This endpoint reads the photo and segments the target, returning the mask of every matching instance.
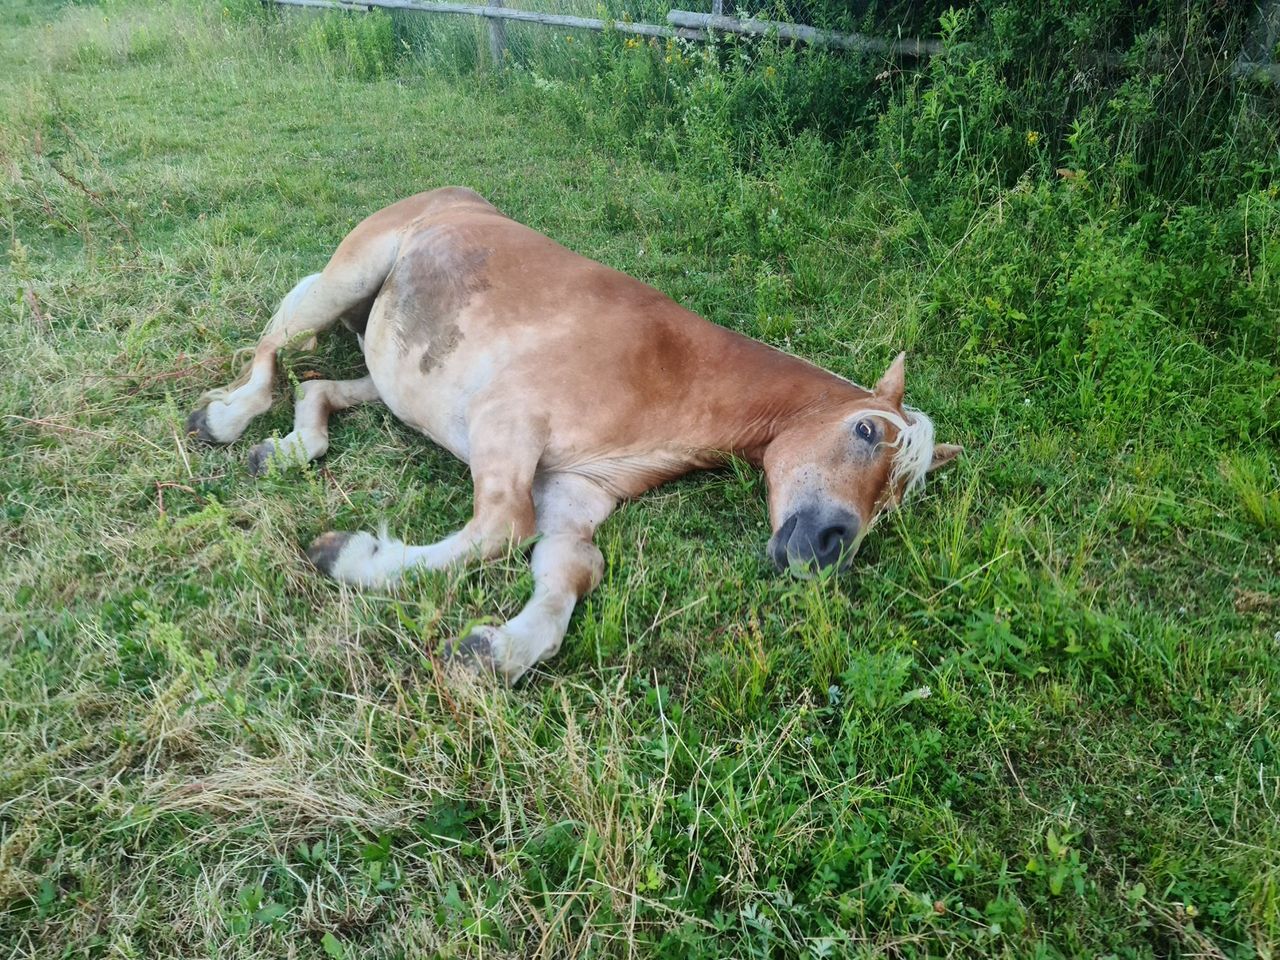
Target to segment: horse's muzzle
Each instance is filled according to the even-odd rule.
[[[860,522],[854,514],[842,508],[829,506],[805,506],[797,509],[788,517],[771,539],[768,548],[769,556],[780,571],[792,568],[825,568],[849,562],[856,551],[859,538]]]

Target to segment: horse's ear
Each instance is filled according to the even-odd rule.
[[[886,401],[892,405],[897,406],[901,404],[905,389],[905,352],[900,352],[885,373],[876,384],[874,392],[877,398]]]
[[[963,450],[962,446],[951,444],[936,444],[933,451],[932,460],[928,468],[928,472],[932,472],[946,466],[955,460]]]

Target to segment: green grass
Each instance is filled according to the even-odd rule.
[[[596,78],[475,80],[477,32],[463,25],[408,56],[377,28],[262,23],[253,6],[6,3],[0,6],[0,284],[5,300],[0,409],[0,937],[12,956],[338,957],[1275,956],[1280,918],[1280,473],[1276,462],[1280,228],[1276,170],[1180,202],[1135,190],[1132,172],[1104,167],[1063,178],[1046,144],[1018,170],[941,189],[871,148],[802,135],[741,146],[718,106],[744,93],[708,67],[687,66],[668,126],[631,125],[622,96],[664,64],[662,54],[605,45],[590,56],[619,58]],[[513,691],[444,682],[429,654],[472,620],[516,611],[532,586],[524,558],[414,581],[391,593],[345,592],[312,572],[298,548],[322,530],[388,527],[414,543],[438,538],[469,515],[466,469],[374,407],[336,417],[330,456],[310,469],[254,481],[242,466],[248,445],[203,449],[182,436],[183,418],[203,389],[224,383],[282,295],[369,212],[411,191],[463,183],[567,245],[655,284],[706,315],[868,383],[906,347],[909,395],[967,455],[918,502],[877,529],[849,575],[798,583],[768,570],[763,482],[747,467],[688,477],[625,507],[601,529],[606,579],[580,607],[560,655]],[[345,376],[360,367],[355,345],[336,335],[287,367]],[[292,412],[283,401],[246,439],[287,431]],[[882,139],[908,115],[908,96],[876,127]]]

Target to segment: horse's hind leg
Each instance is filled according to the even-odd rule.
[[[311,380],[301,384],[295,411],[294,430],[283,439],[268,439],[249,450],[248,465],[251,474],[260,475],[266,473],[273,458],[278,464],[303,463],[323,457],[329,446],[328,421],[330,414],[358,404],[378,401],[380,397],[371,377],[367,376],[359,380],[345,381]]]
[[[205,404],[191,414],[187,422],[187,432],[209,442],[228,444],[239,438],[251,420],[271,407],[275,356],[287,343],[309,340],[345,316],[366,314],[393,265],[398,250],[400,221],[381,212],[358,226],[340,245],[322,273],[306,277],[284,299],[254,351],[253,360],[239,379],[226,387],[210,391],[201,399]]]
[[[238,379],[228,386],[208,391],[202,398],[202,405],[188,417],[187,432],[207,442],[226,444],[237,440],[253,418],[267,411],[271,407],[275,357],[278,351],[291,340],[311,338],[335,322],[342,311],[334,303],[322,273],[303,278],[283,300],[254,351],[252,361]]]

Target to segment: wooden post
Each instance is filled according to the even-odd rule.
[[[495,70],[500,71],[504,68],[505,59],[506,39],[505,22],[497,18],[491,18],[489,22],[489,38],[490,50]],[[501,7],[505,6],[505,0],[489,0],[488,6]]]
[[[712,15],[723,15],[723,0],[713,0],[712,5]]]

